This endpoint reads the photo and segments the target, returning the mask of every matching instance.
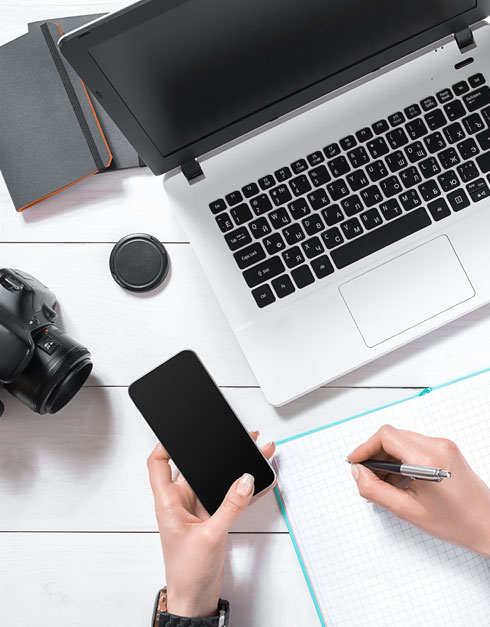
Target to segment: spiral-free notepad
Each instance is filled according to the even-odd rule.
[[[277,495],[321,623],[330,627],[385,627],[395,625],[399,627],[490,627],[490,561],[467,550],[433,538],[381,508],[360,498],[345,457],[384,424],[455,440],[473,469],[490,484],[490,373],[488,371],[389,406],[283,441],[274,462],[278,475]]]

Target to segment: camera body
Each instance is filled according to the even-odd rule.
[[[93,368],[89,351],[55,325],[57,300],[54,294],[38,280],[26,273],[11,269],[0,269],[0,383],[13,395],[39,414],[55,413],[64,407],[80,389],[90,374]]]

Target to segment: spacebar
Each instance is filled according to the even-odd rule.
[[[343,246],[332,251],[331,256],[337,268],[341,269],[374,253],[430,225],[431,220],[425,208],[420,208],[400,218],[388,223],[382,227],[363,236],[358,238]]]

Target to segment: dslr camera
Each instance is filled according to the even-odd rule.
[[[53,414],[59,411],[71,400],[84,384],[93,369],[90,352],[55,325],[57,300],[54,294],[38,280],[23,272],[11,269],[0,269],[0,383],[10,393],[38,414]],[[0,402],[0,416],[3,410]]]

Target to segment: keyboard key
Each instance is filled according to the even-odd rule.
[[[437,183],[432,180],[430,180],[420,185],[418,189],[424,201],[427,202],[431,201],[440,196],[442,193]]]
[[[490,129],[488,129],[476,135],[476,139],[482,150],[486,151],[490,149]]]
[[[448,192],[457,188],[460,186],[460,182],[458,176],[454,170],[449,171],[442,174],[438,177],[439,184],[440,184],[444,192]]]
[[[401,172],[400,175],[401,180],[404,186],[408,189],[422,182],[422,178],[419,172],[416,167],[412,166]]]
[[[311,212],[311,208],[303,197],[289,204],[288,207],[293,219],[298,220],[310,214]]]
[[[291,271],[291,274],[294,281],[299,289],[302,289],[313,283],[314,283],[315,279],[310,269],[307,265],[303,265]]]
[[[363,228],[361,224],[357,218],[353,218],[341,224],[341,231],[347,240],[350,240],[358,236],[363,233]]]
[[[242,227],[234,231],[225,235],[225,239],[231,251],[235,251],[252,242],[252,239],[248,230],[246,227]]]
[[[357,192],[358,191],[369,184],[369,180],[365,174],[363,170],[357,170],[347,175],[346,179],[353,192]]]
[[[305,239],[305,235],[300,225],[295,223],[283,229],[282,233],[287,242],[290,246],[295,244]]]
[[[408,166],[408,162],[403,152],[399,150],[391,154],[386,157],[386,162],[391,172],[394,173]]]
[[[261,242],[264,244],[265,248],[270,255],[275,255],[280,252],[286,248],[286,243],[282,238],[280,233],[273,233],[266,238]]]
[[[344,239],[338,227],[333,228],[328,230],[322,234],[322,238],[325,245],[328,250],[330,250],[338,246],[344,242]]]
[[[310,193],[307,197],[310,204],[314,210],[319,210],[330,204],[330,200],[327,193],[324,189],[319,189],[315,191]]]
[[[462,81],[455,84],[452,88],[456,96],[461,96],[469,92],[470,88],[467,82],[466,81]]]
[[[328,164],[331,174],[336,178],[340,177],[346,174],[351,170],[350,166],[348,162],[344,156],[340,156],[333,160],[328,162]]]
[[[420,141],[416,141],[405,148],[405,151],[411,163],[414,163],[418,161],[427,157],[427,153],[423,145]]]
[[[457,143],[457,148],[463,160],[467,160],[471,158],[476,156],[480,151],[476,143],[473,138],[470,138],[458,144]]]
[[[351,217],[362,211],[364,207],[360,200],[358,195],[353,195],[341,201],[341,206],[345,214],[349,217]]]
[[[320,214],[313,214],[302,221],[303,227],[307,234],[307,235],[312,236],[325,229],[325,225]]]
[[[250,201],[250,205],[255,215],[259,216],[271,210],[273,206],[269,197],[265,194],[261,194]]]
[[[271,234],[272,230],[267,218],[263,217],[252,221],[249,225],[250,230],[255,239],[259,239],[267,235]]]
[[[377,185],[372,185],[371,187],[361,190],[360,194],[362,199],[367,208],[380,203],[383,199],[382,195]]]
[[[486,82],[484,77],[483,74],[479,73],[472,76],[468,79],[470,86],[474,89],[478,88]]]
[[[484,179],[479,179],[467,185],[467,190],[473,202],[477,203],[489,197],[490,195],[490,190]]]
[[[279,299],[281,299],[295,292],[295,288],[289,276],[288,275],[284,275],[278,278],[277,278],[272,281],[272,286]]]
[[[286,184],[283,184],[270,190],[270,195],[275,206],[280,206],[292,200],[292,196]]]
[[[251,183],[242,188],[242,192],[245,197],[247,199],[259,194],[259,188],[257,184],[255,183]]]
[[[343,220],[344,216],[339,206],[340,205],[332,205],[322,211],[322,215],[328,227],[329,226],[333,226],[337,224]]]
[[[485,107],[487,108],[482,109],[481,113],[486,123],[490,126],[490,107]]]
[[[334,268],[327,256],[324,255],[315,259],[311,262],[311,266],[317,278],[320,279],[324,278],[330,275],[334,272]]]
[[[425,179],[431,178],[441,173],[441,169],[437,161],[433,156],[419,163],[420,171]]]
[[[353,167],[357,169],[357,168],[361,167],[370,161],[369,156],[364,147],[360,146],[351,151],[347,155]]]
[[[366,230],[371,230],[376,227],[381,225],[383,222],[381,215],[377,209],[373,208],[361,214],[360,218],[361,222]]]
[[[275,298],[269,285],[265,285],[252,291],[252,294],[257,304],[261,309],[275,302]]]
[[[303,254],[301,250],[298,246],[294,246],[296,247],[291,248],[283,253],[282,254],[284,261],[289,269],[294,268],[303,263],[304,263],[305,259]]]
[[[406,125],[406,129],[409,136],[412,140],[415,140],[421,138],[429,132],[427,127],[423,119],[418,118]]]
[[[249,287],[252,288],[276,277],[285,271],[284,265],[279,256],[275,256],[268,259],[243,272],[243,275]]]
[[[458,166],[457,169],[463,183],[469,182],[480,176],[477,168],[473,162],[468,162]]]
[[[479,113],[475,113],[462,120],[464,126],[467,133],[471,135],[483,131],[485,128],[485,124],[482,119]]]
[[[373,183],[377,182],[382,179],[388,176],[389,173],[382,160],[378,160],[366,166],[366,171],[369,177]]]
[[[257,242],[249,246],[234,254],[234,257],[240,269],[245,269],[261,261],[266,258],[266,254],[264,249],[262,245],[258,242]]]
[[[453,147],[439,153],[438,157],[440,161],[443,168],[448,169],[452,168],[460,163],[460,159],[459,155]]]
[[[444,198],[440,198],[428,204],[428,208],[432,216],[435,221],[439,221],[451,215],[451,211],[445,199]]]
[[[447,145],[441,133],[440,132],[436,132],[424,138],[424,141],[430,154],[434,154],[439,151],[447,147]]]
[[[286,209],[283,207],[269,213],[268,216],[271,223],[274,229],[280,229],[290,224],[291,222],[291,218],[289,214]]]
[[[452,208],[456,212],[466,208],[471,204],[469,199],[465,191],[461,188],[449,194],[447,198]]]
[[[490,104],[490,88],[487,86],[483,86],[477,90],[463,97],[463,99],[469,112],[473,112],[477,110]]]
[[[407,119],[411,120],[415,118],[421,114],[422,112],[420,106],[417,104],[413,104],[405,109],[404,112],[407,118]]]
[[[230,212],[234,221],[237,226],[239,226],[251,220],[253,216],[247,204],[245,203],[232,208]]]
[[[209,206],[213,214],[215,215],[223,211],[227,208],[225,201],[223,199],[219,199],[209,204]]]
[[[333,143],[323,149],[324,153],[328,159],[332,159],[337,156],[340,155],[341,151],[339,146],[337,143]]]
[[[341,147],[344,151],[348,151],[354,148],[357,144],[357,142],[354,136],[348,136],[340,141],[340,145]]]
[[[308,169],[308,165],[306,161],[303,159],[301,159],[291,164],[291,168],[294,174],[300,174]]]
[[[384,218],[388,221],[392,220],[402,215],[403,211],[399,203],[396,199],[391,199],[380,205],[380,210]]]
[[[378,135],[382,134],[388,131],[390,127],[389,126],[388,122],[385,120],[381,120],[372,125],[372,128],[375,134]]]
[[[282,236],[278,233],[273,233],[267,237],[263,240],[263,244],[265,247],[269,255],[273,255],[286,249],[286,245]]]
[[[387,134],[387,138],[390,145],[392,149],[396,149],[401,147],[409,143],[409,139],[406,133],[403,128],[396,128],[396,129]]]
[[[335,265],[339,269],[344,268],[376,252],[417,232],[430,225],[431,221],[427,212],[423,207],[404,216],[394,221],[388,223],[381,228],[371,231],[354,241],[346,244],[332,251],[331,255]]]
[[[398,177],[392,176],[380,182],[380,187],[383,194],[387,199],[398,194],[402,191],[402,187]]]
[[[318,187],[327,183],[332,179],[327,169],[324,165],[322,165],[312,170],[308,173],[312,183],[314,187]]]
[[[286,166],[278,170],[274,173],[276,178],[278,182],[283,182],[287,180],[292,177],[292,173],[289,167]]]
[[[388,145],[383,137],[379,137],[374,139],[367,143],[367,147],[373,159],[378,159],[382,157],[390,152]]]
[[[405,122],[405,117],[402,112],[397,112],[387,118],[389,122],[392,127],[396,127]]]
[[[223,233],[225,233],[232,230],[234,227],[233,223],[227,213],[226,213],[219,215],[216,217],[216,221],[220,229]]]
[[[437,101],[432,96],[424,99],[421,103],[422,109],[427,112],[437,107]]]
[[[327,185],[327,189],[330,195],[334,201],[336,201],[347,196],[350,192],[346,183],[343,179],[341,179]]]
[[[319,238],[317,237],[313,237],[302,244],[303,251],[308,259],[312,259],[324,252],[324,248]]]
[[[241,192],[239,191],[235,191],[225,196],[227,202],[230,207],[234,206],[242,202],[243,200],[243,196]]]
[[[453,100],[454,96],[450,89],[446,89],[437,93],[436,96],[438,100],[441,104],[444,104],[452,100]]]
[[[446,119],[443,112],[439,109],[437,109],[425,115],[425,120],[429,129],[433,131],[437,130],[442,127],[446,125]]]
[[[490,151],[489,151],[478,157],[476,160],[479,166],[483,173],[486,173],[490,171]]]
[[[463,128],[459,122],[457,122],[449,126],[444,129],[444,133],[448,142],[451,144],[453,144],[464,139],[465,135]]]
[[[449,121],[453,122],[465,116],[466,112],[463,105],[459,100],[456,100],[443,106],[446,114]]]
[[[370,140],[373,136],[373,131],[369,128],[367,127],[362,129],[356,133],[356,136],[359,142],[363,143]]]
[[[319,151],[316,152],[307,156],[307,159],[311,167],[314,167],[320,164],[325,161],[325,158],[323,154]]]
[[[290,180],[289,184],[294,195],[299,196],[303,195],[310,191],[312,187],[308,179],[305,175],[301,175],[297,177]]]
[[[411,189],[400,195],[399,200],[405,211],[410,211],[422,204],[422,201],[418,193],[415,189]]]

